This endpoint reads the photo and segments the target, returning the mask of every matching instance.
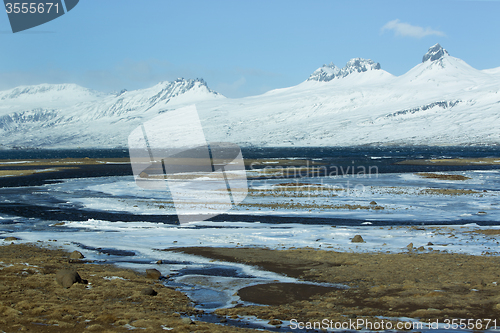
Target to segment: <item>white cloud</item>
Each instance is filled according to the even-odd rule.
[[[445,33],[441,31],[431,29],[430,27],[422,28],[424,27],[415,26],[408,23],[401,22],[397,19],[387,22],[381,29],[382,32],[385,32],[387,30],[392,30],[396,36],[411,37],[417,38],[421,38],[432,35],[439,36],[445,36]]]

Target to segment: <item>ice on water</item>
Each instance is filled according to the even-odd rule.
[[[232,294],[243,284],[271,281],[298,282],[294,279],[240,264],[213,262],[208,259],[159,249],[194,246],[239,247],[262,247],[281,250],[306,247],[325,250],[363,252],[405,252],[409,243],[426,251],[441,251],[474,254],[494,254],[499,245],[495,237],[470,232],[483,229],[500,229],[500,226],[483,226],[500,221],[500,172],[496,170],[480,171],[454,172],[471,178],[463,181],[450,181],[424,178],[414,174],[381,174],[375,177],[354,177],[301,178],[299,182],[321,185],[301,192],[302,196],[284,196],[279,190],[281,184],[288,181],[282,179],[249,181],[250,192],[247,198],[229,213],[233,214],[289,216],[291,223],[237,222],[220,222],[202,221],[176,225],[147,222],[149,214],[176,214],[168,191],[147,191],[136,186],[133,177],[109,177],[66,180],[60,183],[34,187],[10,200],[47,205],[49,197],[51,204],[72,205],[85,209],[144,215],[144,222],[114,222],[92,219],[85,221],[67,221],[64,227],[51,227],[36,229],[32,226],[9,234],[28,242],[58,240],[54,244],[83,252],[88,259],[113,259],[118,265],[141,270],[151,267],[160,268],[163,275],[174,274],[188,267],[232,267],[251,278],[192,275],[181,275],[172,279],[192,297],[200,302],[217,294],[216,301],[205,303],[206,308],[228,306],[239,299]],[[293,217],[335,217],[361,220],[360,225],[338,226],[293,223]],[[109,248],[135,252],[133,259],[107,256],[96,251],[81,248],[80,243],[89,248]],[[436,224],[414,227],[398,226],[397,222],[436,222]],[[472,190],[459,195],[445,195],[435,189]],[[350,239],[359,234],[364,238],[365,243],[352,243]],[[173,264],[159,266],[154,263],[158,260],[174,261]],[[370,209],[372,201],[385,208],[378,210]],[[365,209],[348,209],[346,205],[357,205],[369,208]],[[3,221],[16,218],[3,215]],[[453,225],[439,225],[439,221],[451,223]],[[292,201],[298,205],[286,206]],[[271,195],[275,189],[279,195]],[[200,211],[211,208],[201,207]]]

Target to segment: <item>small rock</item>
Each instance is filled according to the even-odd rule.
[[[274,326],[281,325],[283,322],[280,320],[276,319],[272,319],[267,323]]]
[[[147,278],[152,278],[150,279],[158,280],[161,276],[161,272],[159,270],[155,269],[146,269],[146,274]]]
[[[413,243],[409,243],[407,246],[407,248],[410,252],[413,251],[414,246]]]
[[[53,226],[61,226],[65,225],[65,222],[59,222],[52,225]]]
[[[190,318],[184,317],[186,318],[182,318],[181,321],[183,324],[190,325],[188,324],[193,324],[193,322]]]
[[[149,287],[148,287],[143,289],[142,288],[141,293],[142,295],[155,296],[157,295],[157,293],[153,288]]]
[[[487,215],[487,212],[483,211],[480,211],[476,214],[479,215]]]
[[[69,270],[61,270],[56,273],[56,282],[62,286],[67,289],[71,287],[74,283],[84,283],[77,271]]]
[[[352,238],[351,242],[356,243],[363,243],[365,242],[362,237],[361,235],[356,235]]]
[[[377,202],[373,201],[372,202],[371,200],[370,205],[377,205]]]
[[[425,251],[425,248],[423,246],[419,246],[421,247],[417,248],[418,251]]]
[[[6,241],[13,241],[20,240],[19,238],[15,237],[7,237],[3,240]]]
[[[163,264],[163,260],[159,260],[155,263],[160,265]]]
[[[81,259],[85,258],[83,254],[81,252],[77,251],[73,251],[70,255],[70,259]]]
[[[432,246],[435,245],[431,242],[428,242],[427,245],[428,246]]]

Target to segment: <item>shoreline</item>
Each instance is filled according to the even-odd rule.
[[[432,159],[406,160],[395,163],[401,165],[422,165],[429,166],[433,165],[450,166],[491,166],[500,165],[500,156],[495,158],[460,158],[438,159]]]
[[[500,310],[500,277],[496,268],[500,261],[498,256],[470,255],[438,252],[424,253],[413,248],[401,253],[360,253],[327,251],[307,248],[287,250],[273,250],[258,248],[234,248],[188,247],[169,250],[201,256],[215,260],[243,263],[300,279],[306,284],[291,289],[287,283],[273,283],[242,288],[238,293],[241,299],[270,306],[250,306],[216,310],[217,314],[226,316],[245,315],[252,315],[262,319],[278,318],[282,321],[298,320],[302,322],[320,321],[324,318],[341,321],[351,317],[371,321],[380,316],[388,318],[418,318],[422,321],[441,320],[448,318],[464,318],[471,319],[496,318]],[[307,282],[337,284],[347,286],[347,288],[330,288],[330,290],[309,290]],[[309,292],[311,299],[305,297]]]
[[[8,244],[6,239],[0,247],[0,278],[2,282],[0,297],[0,326],[5,332],[16,331],[22,327],[40,332],[127,332],[133,327],[142,328],[144,332],[157,332],[167,329],[176,332],[202,331],[219,332],[249,332],[255,330],[243,329],[245,318],[252,317],[274,326],[288,329],[291,322],[320,322],[325,318],[339,323],[354,318],[374,323],[383,318],[415,318],[424,323],[449,318],[483,319],[496,317],[500,311],[500,273],[496,272],[500,260],[499,256],[449,253],[411,247],[399,253],[365,252],[340,252],[307,248],[273,250],[260,247],[192,247],[172,248],[161,250],[185,253],[223,262],[241,263],[299,279],[300,283],[287,283],[273,282],[243,287],[237,293],[241,300],[255,304],[216,309],[214,314],[220,317],[221,323],[237,322],[234,327],[208,323],[193,317],[204,312],[194,308],[185,294],[133,270],[121,268],[110,264],[100,264],[68,259],[70,253],[54,245],[28,244]],[[89,284],[75,284],[66,290],[55,283],[55,274],[59,269],[76,269]],[[159,293],[156,297],[141,295],[141,290],[150,286]],[[483,231],[486,237],[499,237],[499,230]]]
[[[63,332],[127,332],[135,328],[143,332],[160,332],[165,330],[175,332],[189,332],[193,331],[212,332],[251,332],[251,330],[234,327],[227,327],[201,321],[193,321],[189,317],[202,313],[192,307],[190,299],[181,292],[165,286],[157,279],[149,278],[144,274],[112,265],[81,262],[69,259],[71,254],[59,248],[41,247],[37,244],[7,244],[0,245],[0,331],[4,332],[31,331],[48,333]],[[82,279],[87,280],[88,284],[76,283],[67,289],[56,283],[56,273],[63,269],[77,270]],[[156,296],[144,295],[142,290],[149,287],[157,292]]]
[[[74,242],[73,234],[64,234],[65,241],[36,243],[37,238],[27,237],[33,244],[11,245],[5,240],[0,239],[0,332],[28,329],[40,332],[126,332],[135,328],[145,332],[173,331],[250,332],[241,328],[249,318],[256,318],[287,331],[292,320],[303,322],[320,322],[325,318],[339,322],[352,319],[363,319],[374,322],[383,318],[419,318],[422,322],[456,318],[479,319],[496,318],[500,312],[500,274],[495,271],[500,261],[497,244],[500,230],[492,229],[466,231],[440,226],[424,225],[421,214],[414,225],[387,227],[372,219],[361,220],[349,219],[354,227],[344,232],[342,228],[319,231],[306,239],[310,247],[293,248],[301,243],[292,234],[286,239],[288,248],[276,241],[274,250],[264,248],[271,244],[261,240],[256,247],[249,247],[260,237],[258,229],[249,239],[244,228],[236,241],[224,240],[214,231],[199,231],[185,238],[190,229],[169,238],[169,245],[189,238],[183,245],[204,244],[208,247],[165,248],[214,260],[251,265],[299,279],[300,283],[273,282],[243,287],[236,294],[246,304],[215,310],[224,326],[186,317],[200,314],[201,310],[194,309],[186,295],[140,273],[108,264],[97,264],[67,261],[69,254],[56,245]],[[56,208],[29,202],[20,204],[6,202],[0,206],[5,215],[59,222],[46,227],[50,238],[54,237],[51,229],[77,221],[142,222],[143,215],[92,210],[80,210],[63,206]],[[59,182],[64,178],[78,178],[131,175],[130,164],[101,163],[103,159],[94,159],[101,162],[54,164],[46,165],[52,172],[1,178],[2,186],[21,186]],[[474,195],[478,198],[489,197],[494,190],[478,190],[462,189],[462,185],[472,178],[462,176],[428,172],[410,175],[429,179],[434,182],[453,181],[454,185],[443,188],[425,188],[424,195]],[[498,210],[490,197],[485,208],[472,207],[470,221],[451,221],[452,226],[470,223],[493,225],[489,218]],[[54,283],[57,270],[75,267],[83,279],[88,280],[90,285],[76,284],[66,290]],[[285,228],[290,216],[232,214],[219,216],[220,220],[237,222],[244,218],[264,222],[264,216],[274,222],[272,229]],[[142,237],[155,237],[167,230],[154,226],[141,226]],[[354,253],[359,244],[351,244],[351,237],[358,232],[366,239],[366,246],[360,244],[361,253]],[[2,167],[13,170],[35,170],[41,167],[5,163]],[[373,193],[362,207],[372,207],[369,201],[375,199],[381,205],[380,193]],[[158,296],[141,295],[141,291],[148,286],[158,291]],[[164,219],[163,215],[146,215],[149,221]],[[474,254],[458,254],[462,249],[479,251]],[[365,223],[378,232],[361,231]],[[101,238],[92,250],[106,245]],[[13,228],[15,235],[23,238],[21,229]],[[295,201],[300,191],[289,191]],[[135,243],[128,242],[125,249],[131,249]],[[315,225],[323,221],[313,216]],[[160,247],[169,246],[162,238]],[[245,240],[245,246],[238,247],[241,239]],[[294,217],[300,223],[310,221]],[[386,251],[397,247],[397,253]],[[289,183],[281,183],[286,191]]]
[[[39,159],[37,160],[22,160],[30,163],[18,164],[5,164],[5,160],[0,163],[0,187],[10,187],[41,186],[49,183],[61,182],[65,179],[102,177],[117,176],[126,176],[133,175],[131,165],[125,161],[120,162],[119,159],[66,159],[66,162],[56,162],[64,159],[56,160],[47,160],[48,162]],[[82,161],[82,163],[77,163],[74,161]],[[37,161],[42,161],[39,165]]]

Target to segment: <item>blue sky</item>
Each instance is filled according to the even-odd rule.
[[[500,67],[500,1],[373,1],[321,1],[265,0],[239,1],[97,0],[82,0],[73,10],[57,19],[24,32],[12,34],[6,13],[0,15],[0,90],[22,85],[48,83],[76,83],[86,87],[106,92],[150,87],[158,82],[178,78],[203,78],[211,88],[229,97],[242,97],[264,93],[268,90],[296,85],[305,80],[315,69],[331,61],[341,68],[350,59],[356,57],[368,58],[380,63],[383,69],[395,75],[401,75],[419,63],[429,47],[438,42],[453,56],[460,58],[478,69]]]

